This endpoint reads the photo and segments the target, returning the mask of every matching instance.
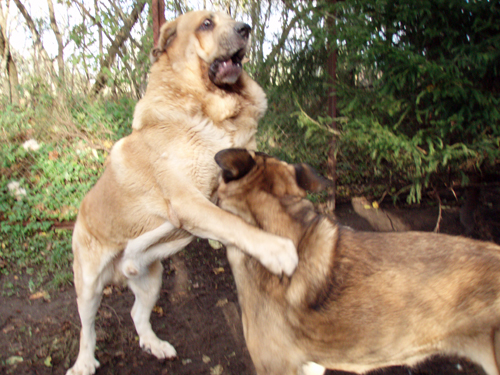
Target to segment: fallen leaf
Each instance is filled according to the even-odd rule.
[[[163,311],[162,307],[158,306],[154,306],[153,311],[154,312],[161,316],[165,315],[164,314],[164,309]]]
[[[227,298],[222,299],[218,300],[217,304],[216,302],[216,307],[222,307],[229,303],[228,302]]]
[[[32,300],[40,299],[41,298],[48,299],[50,298],[47,292],[42,290],[42,291],[37,292],[31,295],[30,295],[29,299]]]
[[[45,359],[44,364],[47,367],[52,367],[51,359],[52,361],[52,359],[50,355]]]
[[[105,148],[110,149],[112,147],[113,143],[109,140],[105,140],[103,143],[104,147],[107,147]]]
[[[202,360],[205,364],[210,362],[211,360],[211,358],[209,356],[205,355],[203,355],[202,358]]]
[[[210,369],[210,375],[221,375],[223,372],[223,368],[220,364]]]
[[[112,294],[113,290],[112,286],[106,286],[108,287],[104,288],[103,293],[104,295],[108,296]]]
[[[58,151],[54,150],[55,151],[50,151],[49,154],[49,160],[57,160],[59,157]]]
[[[218,241],[210,239],[209,238],[208,242],[210,246],[214,249],[218,249],[222,248],[223,245]]]
[[[23,357],[17,356],[12,356],[7,359],[5,363],[8,365],[14,365],[20,363],[24,361]]]
[[[192,360],[188,358],[189,359],[184,359],[182,360],[182,364],[184,365],[192,363]]]
[[[217,275],[221,273],[224,273],[225,271],[223,267],[218,267],[220,268],[213,268],[213,271],[215,275]]]
[[[372,204],[373,208],[378,209],[379,207],[379,205],[375,200]]]
[[[15,328],[13,325],[10,325],[8,326],[4,328],[3,328],[2,332],[5,334],[6,334],[16,329]]]

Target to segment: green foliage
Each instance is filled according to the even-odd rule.
[[[325,116],[324,100],[325,94],[328,90],[327,77],[324,68],[327,58],[327,52],[324,44],[319,43],[317,39],[303,38],[304,47],[283,60],[280,71],[274,84],[264,81],[258,81],[266,89],[269,105],[267,113],[259,125],[258,137],[259,149],[292,163],[305,162],[326,174],[326,166],[329,138],[323,133],[316,133],[307,129],[301,121],[300,113],[306,113],[312,117]]]
[[[467,174],[493,172],[500,162],[500,24],[496,21],[500,15],[498,2],[478,1],[430,1],[410,2],[402,0],[344,0],[333,5],[330,1],[318,2],[317,8],[301,25],[302,29],[294,35],[294,46],[281,55],[281,60],[274,68],[275,75],[264,75],[257,69],[257,76],[272,77],[269,82],[262,82],[268,93],[270,108],[261,125],[259,147],[288,161],[306,161],[325,172],[326,155],[334,138],[336,143],[338,186],[342,189],[348,186],[345,194],[377,185],[384,192],[404,192],[409,203],[420,202],[425,188],[452,178],[467,183]],[[336,89],[338,100],[337,134],[333,135],[329,126],[333,122],[326,114],[326,97],[330,89],[326,72],[328,45],[335,41],[338,51]],[[325,14],[334,15],[336,21],[329,34]]]
[[[74,222],[81,201],[102,173],[107,151],[114,141],[130,132],[134,105],[130,99],[123,98],[118,101],[94,101],[77,96],[67,97],[63,106],[32,106],[30,102],[23,110],[7,106],[0,116],[0,122],[5,130],[5,142],[0,143],[0,246],[1,274],[30,274],[35,266],[38,274],[31,282],[35,287],[50,281],[52,288],[70,282],[72,278],[70,266],[71,256],[71,230],[58,228],[60,223],[67,225]],[[22,144],[29,138],[36,139],[40,147],[36,150],[25,149]],[[16,190],[7,186],[15,181],[24,192],[16,194]]]
[[[336,35],[339,41],[339,58],[353,79],[339,82],[340,111],[348,120],[342,127],[342,147],[352,147],[370,157],[375,164],[400,175],[412,183],[408,201],[415,202],[421,200],[422,188],[428,186],[434,173],[484,170],[498,162],[500,155],[500,95],[500,25],[497,21],[500,14],[500,7],[497,2],[479,1],[422,1],[416,2],[377,0],[356,0],[337,3],[338,20]]]

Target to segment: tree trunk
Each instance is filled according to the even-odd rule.
[[[97,95],[106,85],[107,74],[104,72],[112,66],[116,59],[119,50],[130,36],[131,30],[137,21],[146,4],[147,0],[137,0],[130,16],[125,20],[123,26],[116,36],[108,50],[107,56],[104,58],[92,89],[93,95]],[[13,0],[16,1],[20,0]]]
[[[62,87],[64,84],[64,76],[65,78],[64,69],[65,69],[63,51],[64,53],[64,46],[62,36],[59,30],[55,17],[54,9],[53,5],[52,0],[47,0],[48,8],[49,8],[50,24],[56,38],[58,46],[58,55],[57,57],[59,73],[59,85]]]
[[[165,5],[164,0],[152,0],[152,11],[153,25],[154,47],[157,47],[160,31],[161,26],[165,23]]]
[[[19,93],[17,88],[19,85],[17,69],[16,65],[11,55],[9,43],[4,32],[5,27],[2,21],[2,25],[0,27],[0,53],[3,59],[3,65],[6,72],[7,79],[9,90],[9,95],[10,103],[14,105],[19,105]]]
[[[98,26],[98,33],[99,51],[99,55],[100,63],[102,63],[103,53],[104,55],[103,48],[103,28],[101,23],[99,22],[97,26]],[[99,14],[99,2],[98,0],[94,0],[95,18],[96,20]]]
[[[0,6],[0,54],[2,58],[2,68],[6,73],[8,89],[9,89],[9,99],[11,104],[15,105],[19,105],[19,93],[17,89],[19,85],[17,68],[10,51],[10,46],[6,30],[7,30],[7,21],[9,9],[9,1],[6,4],[5,14],[2,6]]]
[[[335,46],[336,42],[332,39],[329,43],[329,54],[327,64],[327,68],[329,80],[329,88],[327,101],[328,105],[328,114],[332,121],[330,126],[333,130],[337,130],[336,118],[337,116],[337,107],[336,82],[337,60],[338,52]],[[337,145],[336,136],[333,134],[329,147],[327,165],[327,175],[333,182],[330,188],[327,203],[327,207],[332,213],[335,209],[336,203],[336,185],[337,175],[336,171],[337,165]],[[329,16],[327,20],[327,24],[333,39],[335,23],[335,17]],[[331,4],[335,4],[338,0],[330,0]]]
[[[32,34],[35,45],[39,50],[43,58],[47,63],[47,67],[52,77],[56,77],[57,76],[55,72],[50,58],[43,46],[40,35],[37,29],[33,20],[20,0],[13,0],[18,8],[20,12],[23,16]]]

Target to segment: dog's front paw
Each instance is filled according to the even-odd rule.
[[[291,276],[294,272],[298,264],[298,257],[295,245],[292,240],[285,238],[275,236],[274,241],[268,243],[269,247],[265,253],[261,255],[260,261],[268,270],[277,275],[284,273],[288,276]]]
[[[84,360],[80,358],[79,358],[73,367],[69,369],[66,373],[66,375],[91,375],[95,374],[96,369],[100,366],[100,363],[94,358],[89,358],[88,360]]]
[[[171,344],[166,341],[162,341],[156,337],[148,339],[140,340],[140,345],[143,350],[153,355],[159,359],[173,358],[177,356],[176,350]]]

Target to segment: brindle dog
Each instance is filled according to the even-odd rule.
[[[481,365],[488,375],[498,375],[500,310],[500,247],[495,244],[441,234],[416,232],[394,233],[358,232],[342,226],[329,217],[317,213],[310,201],[306,199],[306,191],[319,192],[328,182],[306,165],[290,165],[266,155],[238,149],[220,151],[215,159],[223,171],[224,180],[218,191],[220,207],[239,216],[252,225],[274,234],[290,238],[298,248],[299,262],[296,272],[290,277],[278,277],[267,271],[259,262],[234,247],[228,247],[228,256],[237,286],[247,346],[259,375],[301,374],[305,365],[313,361],[327,368],[362,373],[381,367],[396,365],[413,365],[432,355],[439,354],[464,356]]]

